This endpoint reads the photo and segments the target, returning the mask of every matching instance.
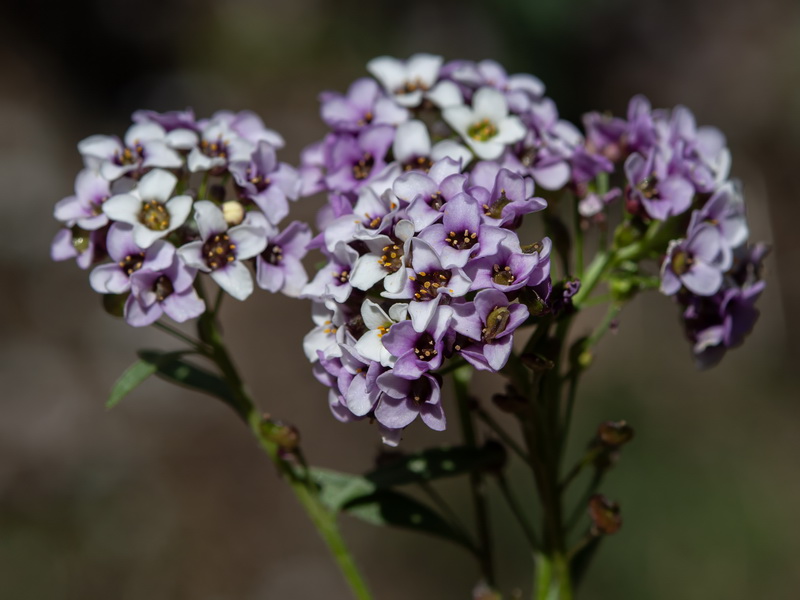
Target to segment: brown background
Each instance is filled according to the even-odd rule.
[[[586,109],[609,109],[622,114],[629,96],[642,91],[658,106],[689,105],[701,124],[715,124],[728,134],[735,175],[744,181],[753,237],[773,243],[761,321],[745,347],[730,354],[720,368],[701,374],[693,368],[671,301],[652,293],[626,309],[618,336],[605,340],[579,398],[573,452],[605,418],[627,418],[639,434],[603,490],[623,504],[625,526],[602,550],[584,588],[585,599],[630,598],[796,598],[800,536],[798,317],[798,144],[800,137],[800,7],[796,1],[556,1],[371,3],[300,0],[273,2],[187,0],[82,2],[7,2],[0,28],[0,181],[3,187],[0,238],[0,597],[16,600],[263,599],[348,598],[347,590],[317,537],[286,488],[231,413],[211,400],[149,381],[110,413],[102,407],[109,388],[140,347],[173,347],[172,341],[155,331],[134,330],[106,315],[79,268],[49,262],[53,203],[70,192],[81,162],[74,144],[91,133],[124,133],[131,110],[142,107],[164,110],[193,106],[200,117],[222,108],[256,110],[290,142],[280,158],[293,162],[302,146],[323,135],[316,97],[323,89],[345,90],[371,56],[432,51],[451,58],[496,58],[513,71],[533,72],[543,79],[564,116],[576,122]],[[310,327],[308,304],[260,292],[245,303],[227,302],[224,321],[231,345],[260,405],[300,427],[312,463],[361,471],[369,466],[379,445],[375,430],[364,424],[341,426],[327,412],[325,390],[312,379],[299,342]],[[381,600],[467,598],[477,575],[469,557],[437,540],[344,521],[353,550]],[[530,586],[530,562],[522,540],[493,490],[497,543],[506,548],[499,566],[505,590]],[[455,430],[438,436],[417,425],[407,436],[407,449],[458,440]],[[465,515],[469,508],[464,482],[448,482],[443,490]],[[313,199],[295,206],[295,218],[310,218],[320,203]],[[488,396],[496,381],[482,377],[479,388]]]

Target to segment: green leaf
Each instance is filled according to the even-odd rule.
[[[399,527],[437,536],[465,547],[474,553],[474,546],[461,532],[455,529],[437,513],[427,506],[404,494],[387,490],[382,490],[370,495],[355,499],[344,506],[343,510],[351,515],[374,525]]]
[[[125,396],[156,372],[157,366],[149,362],[139,360],[129,367],[119,378],[115,383],[106,402],[106,408],[110,409],[117,405]]]
[[[448,477],[455,476],[503,463],[502,451],[495,445],[478,448],[465,446],[434,448],[403,456],[388,464],[372,471],[363,477],[379,488],[423,482]]]
[[[140,350],[139,354],[141,361],[154,367],[156,375],[171,383],[217,397],[238,411],[237,404],[237,398],[228,383],[221,377],[180,358],[185,352],[162,353],[148,350]]]
[[[335,512],[341,511],[347,503],[372,494],[377,490],[376,485],[362,476],[348,474],[321,468],[312,468],[310,471],[312,480],[319,486],[319,496],[321,501],[330,509]]]

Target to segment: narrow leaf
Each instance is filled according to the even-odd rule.
[[[155,373],[157,369],[157,365],[141,360],[139,360],[130,366],[119,378],[115,383],[106,402],[106,408],[110,409],[117,405],[124,397],[148,378]]]
[[[432,509],[407,495],[387,490],[382,490],[368,496],[364,496],[348,503],[343,507],[344,511],[351,515],[374,525],[399,527],[437,536],[462,546],[473,552],[474,548],[469,540]]]

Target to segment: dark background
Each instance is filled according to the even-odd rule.
[[[76,265],[50,263],[48,245],[58,226],[51,216],[54,202],[69,194],[81,163],[75,143],[93,133],[124,134],[132,110],[194,108],[200,117],[222,108],[255,110],[289,141],[280,158],[294,163],[301,148],[324,134],[315,96],[324,89],[345,90],[372,56],[429,51],[453,58],[498,59],[512,72],[531,72],[543,79],[565,118],[577,123],[584,110],[607,109],[623,115],[629,96],[645,92],[656,106],[688,105],[700,124],[714,124],[726,132],[733,155],[733,174],[744,181],[753,238],[773,243],[760,323],[746,344],[712,372],[695,371],[671,301],[654,293],[636,300],[624,313],[619,333],[603,342],[580,396],[571,451],[577,452],[600,420],[627,418],[639,434],[603,489],[623,505],[625,527],[605,544],[585,584],[584,599],[797,598],[800,537],[798,318],[800,245],[795,234],[800,215],[797,187],[800,131],[800,5],[796,1],[674,0],[439,2],[373,3],[309,0],[271,2],[186,0],[82,2],[5,2],[0,25],[0,180],[4,189],[0,235],[0,598],[17,600],[262,599],[348,598],[347,590],[319,539],[274,470],[229,410],[211,400],[149,381],[110,413],[102,407],[109,388],[140,347],[174,347],[159,332],[135,330],[107,316]],[[333,468],[366,470],[380,444],[367,424],[341,425],[328,414],[325,390],[313,380],[299,344],[310,326],[309,304],[259,292],[245,303],[227,302],[224,319],[230,344],[255,395],[266,410],[300,426],[310,461]],[[379,599],[467,598],[478,575],[470,558],[440,541],[344,521],[345,532]],[[530,560],[519,533],[492,489],[504,590],[530,587]],[[407,450],[458,439],[455,430],[437,436],[417,424],[406,437]],[[461,481],[444,484],[445,493],[468,516],[467,486]],[[294,218],[311,219],[319,200],[295,204]],[[480,388],[487,398],[498,382],[482,377]]]

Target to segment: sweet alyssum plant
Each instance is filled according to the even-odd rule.
[[[366,66],[374,78],[357,79],[345,93],[323,92],[321,114],[330,132],[303,152],[298,166],[277,161],[284,140],[251,112],[220,112],[201,120],[191,112],[136,112],[125,137],[91,136],[78,145],[85,167],[76,178],[75,193],[56,204],[55,216],[63,225],[51,246],[54,260],[76,259],[109,310],[136,327],[152,325],[175,337],[182,347],[170,352],[144,351],[111,391],[112,405],[151,374],[220,398],[237,412],[283,475],[330,549],[357,598],[372,597],[336,526],[341,511],[377,524],[399,526],[440,536],[464,547],[477,560],[475,598],[501,598],[487,504],[486,485],[496,484],[530,547],[535,568],[534,599],[569,599],[601,540],[621,527],[620,507],[597,490],[633,430],[624,422],[604,422],[576,465],[562,464],[580,376],[591,366],[595,344],[616,325],[621,309],[639,293],[654,289],[673,299],[698,365],[710,367],[741,342],[756,322],[764,245],[750,245],[740,183],[729,179],[730,157],[723,134],[711,127],[698,127],[688,109],[654,110],[643,96],[631,99],[625,119],[595,112],[584,116],[584,133],[560,118],[541,81],[530,75],[509,75],[495,61],[444,63],[440,57],[418,53],[405,61],[380,56]],[[262,415],[269,398],[256,407],[231,359],[218,324],[224,296],[245,301],[256,287],[312,301],[312,326],[303,343],[313,374],[324,385],[333,418],[374,428],[388,447],[401,446],[406,427],[461,428],[463,446],[388,451],[374,470],[361,476],[310,466],[300,447],[298,429]],[[433,487],[437,478],[465,476],[471,491],[475,525],[466,527]],[[314,227],[295,221],[283,226],[292,201],[322,193],[327,197]],[[525,464],[536,486],[537,498],[521,497],[504,477],[508,456]],[[475,369],[498,374],[498,392],[489,402],[470,395],[470,378]],[[607,316],[590,332],[571,330],[577,314],[594,304],[606,304]],[[567,488],[584,479],[586,490],[574,506],[566,503]],[[495,418],[498,410],[515,416],[520,431],[506,431]],[[308,251],[322,257],[322,266],[309,278],[303,260]],[[194,322],[196,335],[169,322]],[[431,502],[402,490],[419,487]]]

